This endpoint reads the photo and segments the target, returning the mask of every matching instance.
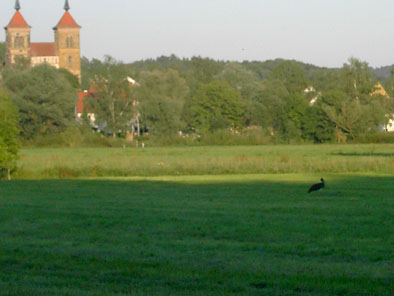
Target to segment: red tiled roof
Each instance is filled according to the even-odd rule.
[[[79,115],[79,113],[83,113],[84,101],[83,103],[85,96],[86,98],[89,94],[90,93],[86,92],[81,91],[83,92],[78,92],[78,99],[76,105],[76,111]]]
[[[30,43],[30,45],[31,57],[35,57],[52,56],[57,56],[55,43]]]
[[[84,103],[84,99],[87,97],[91,97],[92,95],[93,94],[87,91],[80,91],[82,92],[78,92],[78,99],[76,105],[76,109],[77,113],[83,113],[84,107],[86,104]],[[87,105],[86,107],[89,109],[89,108]],[[86,111],[89,112],[89,110]]]
[[[13,27],[29,27],[29,26],[25,20],[22,15],[19,11],[16,11],[10,22],[6,28]]]
[[[88,92],[92,95],[93,95],[97,92],[97,88],[96,84],[91,84],[91,86],[89,88]]]
[[[59,22],[56,26],[55,29],[61,27],[71,27],[80,28],[80,27],[76,22],[68,11],[66,11]]]

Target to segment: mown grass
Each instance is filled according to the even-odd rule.
[[[345,173],[367,172],[382,173],[394,173],[394,144],[369,145],[288,145],[266,146],[226,146],[204,147],[176,147],[154,148],[148,147],[144,149],[128,148],[89,148],[67,149],[63,148],[43,149],[22,149],[18,172],[14,174],[16,178],[64,178],[81,177],[136,176],[185,175],[252,174],[266,173],[271,174],[294,173]]]
[[[208,176],[105,179],[53,180],[0,182],[0,295],[7,295],[394,295],[394,229],[394,175],[352,174],[324,174],[328,187],[322,192],[306,195],[309,184],[319,179],[321,175],[292,174],[288,175]]]

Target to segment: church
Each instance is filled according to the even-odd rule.
[[[5,65],[9,66],[16,63],[18,59],[26,61],[32,66],[44,63],[46,63],[57,68],[62,68],[67,70],[81,79],[80,37],[80,27],[69,12],[70,8],[68,0],[65,1],[64,8],[65,12],[58,23],[54,28],[54,42],[31,42],[30,37],[31,27],[26,21],[20,11],[21,7],[19,1],[20,0],[16,0],[15,5],[15,12],[9,24],[5,27],[6,35],[6,48]]]

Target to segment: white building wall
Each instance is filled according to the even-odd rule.
[[[59,57],[57,56],[45,56],[41,57],[31,57],[31,66],[36,66],[40,64],[46,63],[56,68],[59,68]]]
[[[389,132],[394,132],[394,120],[392,119],[391,118],[385,128],[386,131]]]

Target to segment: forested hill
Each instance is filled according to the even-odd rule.
[[[181,73],[189,69],[193,63],[201,59],[200,57],[194,57],[190,59],[181,59],[173,55],[169,56],[162,56],[155,59],[151,59],[143,60],[131,63],[130,66],[138,70],[150,70],[159,69],[157,70],[176,69]],[[266,79],[271,71],[279,64],[285,60],[282,59],[274,59],[276,60],[258,61],[252,61],[236,62],[257,75],[258,78],[262,79]],[[325,70],[338,70],[333,68],[326,68],[300,62],[297,62],[305,69],[309,77],[313,81],[316,73],[320,73]],[[381,82],[390,77],[391,73],[390,72],[394,65],[389,65],[376,68],[371,68],[371,70]],[[202,59],[205,61],[210,61],[205,63],[205,65],[200,65],[208,68],[203,71],[215,71],[225,66],[226,64],[233,63],[232,61],[216,61],[209,59]],[[0,62],[4,60],[5,54],[5,46],[4,42],[0,42]]]
[[[330,142],[362,139],[369,134],[382,130],[388,121],[387,114],[394,114],[394,73],[387,78],[377,77],[366,62],[352,58],[339,69],[319,67],[291,60],[280,59],[265,61],[219,61],[203,57],[180,58],[173,55],[129,63],[123,63],[108,56],[103,60],[82,58],[82,86],[69,72],[42,65],[31,68],[24,64],[1,70],[3,86],[21,114],[20,126],[24,139],[33,140],[45,130],[48,135],[65,131],[73,124],[76,91],[80,89],[87,90],[94,85],[94,94],[86,103],[96,116],[96,124],[103,128],[102,133],[115,135],[113,131],[125,134],[132,129],[144,132],[149,131],[149,136],[178,141],[180,134],[198,140],[201,136],[225,143],[222,136],[214,136],[220,132],[227,133],[244,132],[247,137],[251,136],[254,143]],[[387,94],[376,85],[378,79],[382,82]],[[138,87],[131,88],[135,83],[126,76],[136,80]]]
[[[189,59],[180,59],[173,55],[171,56],[162,56],[155,59],[149,59],[135,62],[130,64],[131,66],[141,70],[149,70],[158,69],[162,70],[170,68],[180,71],[187,69],[194,60],[201,57],[196,57]],[[263,79],[267,78],[270,72],[279,64],[285,60],[279,58],[274,60],[260,61],[251,61],[237,62],[249,70],[257,74],[259,78]],[[327,70],[337,70],[340,68],[333,68],[321,67],[310,64],[298,62],[307,72],[309,77],[312,78],[316,72]],[[374,68],[371,67],[371,71],[376,75],[379,80],[389,78],[391,69],[394,67],[394,65],[385,66]],[[215,61],[218,67],[233,62],[231,61]]]
[[[175,69],[181,73],[196,67],[207,74],[219,72],[228,64],[237,64],[250,71],[256,74],[259,79],[266,79],[275,67],[282,63],[285,59],[278,58],[274,60],[260,61],[245,61],[241,62],[231,61],[215,60],[208,58],[199,57],[185,58],[181,59],[174,55],[169,56],[162,56],[155,59],[150,59],[133,62],[129,65],[136,70],[160,70]],[[320,67],[317,66],[296,61],[300,65],[305,69],[311,79],[315,73],[321,70],[338,70]]]
[[[230,83],[243,84],[248,82],[253,84],[253,81],[263,81],[267,79],[275,68],[284,62],[290,60],[280,59],[261,61],[245,61],[241,62],[213,60],[214,59],[200,57],[184,58],[179,58],[174,55],[169,56],[162,56],[155,59],[146,59],[123,65],[129,68],[134,75],[134,79],[138,80],[143,72],[150,71],[163,71],[174,70],[189,83],[207,83],[215,79],[219,79],[226,80]],[[317,66],[296,61],[290,61],[304,70],[308,78],[315,87],[320,88],[326,77],[338,72],[341,69],[319,67]],[[101,61],[97,59],[92,59],[82,58],[82,89],[88,89],[95,69],[100,66]]]
[[[389,78],[391,74],[391,70],[394,68],[394,64],[390,66],[385,66],[377,68],[371,68],[372,72],[381,80],[381,79],[385,79]]]
[[[215,60],[201,57],[183,58],[172,55],[125,64],[106,56],[106,61],[82,59],[82,88],[87,90],[100,72],[110,70],[123,72],[137,81],[140,87],[134,91],[139,99],[140,121],[150,128],[151,134],[164,134],[170,131],[180,131],[190,134],[196,133],[200,135],[234,127],[240,128],[261,127],[285,141],[300,140],[320,142],[332,141],[338,134],[354,139],[370,131],[377,131],[388,122],[386,114],[392,114],[391,99],[376,93],[376,82],[380,81],[390,97],[394,97],[394,75],[387,78],[377,77],[367,63],[354,58],[349,59],[341,68],[324,68],[292,60],[279,59],[264,61],[248,61],[240,62]],[[351,123],[347,121],[348,116],[352,118]]]

